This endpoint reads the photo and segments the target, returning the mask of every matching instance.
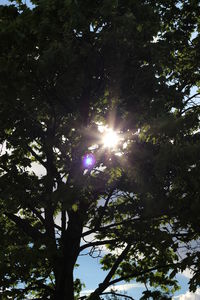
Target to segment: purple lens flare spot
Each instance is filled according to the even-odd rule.
[[[95,166],[96,160],[94,155],[90,153],[91,154],[85,154],[82,161],[83,162],[83,166],[86,170],[87,169],[93,168],[94,164]]]

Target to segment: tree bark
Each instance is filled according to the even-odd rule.
[[[56,288],[54,300],[74,300],[74,291],[73,274],[73,270],[67,270],[66,275],[61,277],[59,283],[57,283]],[[67,269],[67,266],[65,266],[66,268]]]
[[[58,258],[59,271],[57,275],[56,282],[56,287],[54,300],[74,300],[74,287],[73,272],[76,261],[79,254],[80,242],[82,231],[83,226],[81,218],[77,212],[70,211],[68,214],[68,225],[67,229],[63,234],[62,239],[61,254],[61,258]]]

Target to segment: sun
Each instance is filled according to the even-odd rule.
[[[104,148],[115,149],[119,142],[119,138],[118,134],[114,130],[110,128],[106,128],[104,132],[103,131],[103,136],[102,141]]]

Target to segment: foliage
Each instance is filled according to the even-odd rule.
[[[0,74],[1,84],[0,127],[1,158],[0,207],[1,212],[0,223],[0,267],[1,295],[6,299],[21,299],[31,296],[35,299],[77,299],[82,286],[79,280],[72,277],[78,256],[86,251],[91,255],[103,245],[101,266],[108,271],[103,282],[87,299],[98,299],[108,287],[123,280],[128,281],[135,279],[153,288],[142,297],[163,297],[161,290],[169,294],[178,288],[175,278],[176,272],[192,266],[194,275],[190,282],[191,289],[195,290],[199,283],[199,194],[200,164],[199,101],[199,25],[199,1],[133,0],[74,1],[68,0],[32,0],[33,7],[29,8],[21,1],[14,1],[8,6],[0,6],[1,38]],[[110,126],[117,130],[121,140],[115,150],[103,148],[101,133],[98,129],[98,125]],[[82,159],[86,153],[93,153],[96,158],[95,168],[86,170],[82,167]],[[84,244],[83,238],[95,235],[95,240]]]

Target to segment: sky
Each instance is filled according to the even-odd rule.
[[[108,273],[101,269],[100,258],[93,258],[88,255],[87,256],[83,255],[78,258],[77,264],[80,266],[76,268],[74,273],[74,277],[81,279],[81,282],[84,282],[85,286],[81,295],[86,295],[91,292],[98,287],[98,284],[102,282],[107,274]],[[189,292],[189,287],[188,282],[192,275],[189,269],[187,269],[182,273],[178,273],[176,277],[180,286],[180,290],[174,294],[173,300],[200,300],[200,289],[197,289],[196,293]],[[145,289],[144,285],[135,281],[131,281],[130,283],[123,282],[111,287],[105,291],[109,291],[111,288],[121,293],[125,293],[130,296],[132,296],[135,300],[139,300],[143,294],[142,293]],[[103,255],[103,250],[102,253]]]
[[[0,5],[2,5],[7,4],[5,5],[9,4],[9,1],[7,0],[0,0]],[[24,0],[23,2],[30,6],[32,6],[31,3],[31,1],[29,0]],[[11,4],[12,4],[12,3],[11,2]]]
[[[98,284],[102,282],[107,274],[108,273],[101,269],[100,258],[93,258],[88,255],[84,255],[79,257],[77,263],[80,266],[75,269],[74,276],[75,278],[79,278],[85,285],[85,287],[80,295],[86,295],[91,292],[98,287]],[[196,293],[190,293],[189,290],[188,282],[191,277],[191,273],[190,270],[186,270],[182,273],[178,273],[176,277],[178,281],[181,288],[174,295],[173,300],[200,300],[200,289],[198,289]],[[135,281],[131,281],[130,283],[122,282],[114,286],[110,287],[116,291],[116,292],[125,293],[130,296],[132,296],[135,300],[139,300],[143,294],[142,293],[145,289],[144,285]],[[105,291],[109,291],[109,289]],[[103,255],[103,250],[102,253]]]
[[[99,258],[93,258],[88,255],[84,255],[79,257],[77,263],[80,265],[76,269],[74,273],[75,278],[80,278],[85,285],[82,295],[88,294],[96,288],[97,288],[99,283],[103,280],[106,274],[101,268]],[[181,288],[174,296],[173,300],[200,300],[200,288],[194,293],[189,292],[188,282],[191,275],[188,269],[183,273],[177,275],[177,279],[181,287]],[[142,284],[134,282],[127,283],[123,282],[120,284],[116,285],[114,289],[122,293],[125,292],[136,300],[139,300],[142,295],[142,291],[144,291],[144,287]],[[32,167],[40,177],[44,172],[44,168],[36,164]],[[0,5],[8,4],[8,0],[0,0]],[[26,0],[25,3],[30,4],[30,1]]]

